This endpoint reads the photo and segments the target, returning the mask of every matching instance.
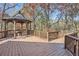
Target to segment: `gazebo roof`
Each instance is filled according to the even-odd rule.
[[[3,19],[1,20],[10,22],[14,21],[22,23],[25,23],[27,20],[27,22],[31,22],[33,20],[28,20],[24,18],[20,18],[12,17],[14,18],[10,17],[3,17]]]
[[[14,17],[11,17],[5,14],[4,15],[4,16],[2,20],[5,21],[11,22],[14,21],[21,23],[25,23],[27,20],[27,22],[31,22],[33,20],[26,19],[28,18],[21,16],[23,15],[18,14]]]

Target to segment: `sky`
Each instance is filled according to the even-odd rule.
[[[7,13],[11,16],[12,16],[18,11],[21,9],[22,9],[23,5],[24,4],[17,4],[16,7],[8,10],[5,12]]]
[[[60,12],[57,10],[56,10],[52,13],[51,13],[49,18],[55,20],[58,14],[59,16]]]
[[[6,12],[9,16],[13,16],[15,13],[21,9],[22,9],[23,5],[24,4],[18,3],[15,7],[15,8],[8,9]],[[3,8],[3,4],[0,4],[0,8]],[[7,9],[7,6],[6,7]]]

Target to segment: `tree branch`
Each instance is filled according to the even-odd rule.
[[[5,11],[16,6],[18,4],[14,4],[16,5],[9,7],[5,9]]]

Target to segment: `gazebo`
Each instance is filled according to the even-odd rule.
[[[25,33],[27,34],[28,30],[32,30],[31,29],[31,22],[33,21],[29,20],[22,18],[23,19],[19,18],[11,18],[5,17],[1,20],[4,22],[4,27],[5,25],[4,29],[3,34],[4,32],[4,37],[8,37],[6,36],[10,34],[11,35],[12,34],[15,39],[17,35],[18,34],[24,35],[22,34]],[[8,23],[11,22],[13,25],[13,30],[8,30],[8,25],[9,27]],[[16,29],[16,24],[19,23],[20,25],[20,29],[18,29],[20,30]],[[26,28],[24,29],[23,30],[23,25],[24,23]],[[29,29],[28,28],[29,26]]]

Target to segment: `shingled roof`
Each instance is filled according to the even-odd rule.
[[[2,20],[6,21],[4,20],[11,21],[15,20],[17,22],[24,22],[29,21],[29,22],[33,21],[26,18],[21,15],[15,15],[17,16],[13,17],[4,16]]]

